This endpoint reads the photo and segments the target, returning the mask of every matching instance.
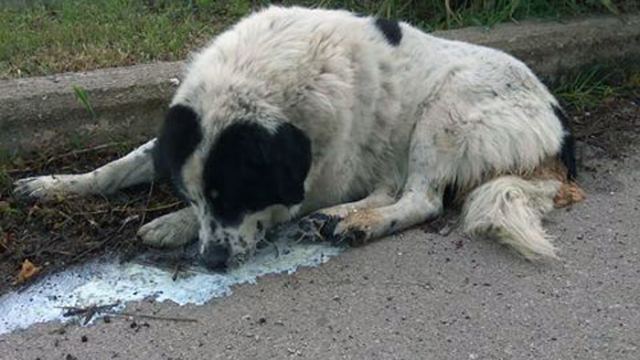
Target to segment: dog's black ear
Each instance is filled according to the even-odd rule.
[[[202,139],[202,135],[197,114],[189,107],[182,105],[174,105],[169,110],[166,116],[155,146],[153,155],[154,165],[154,169],[158,178],[176,178],[178,175],[185,161],[194,150]]]
[[[300,129],[289,123],[283,123],[278,128],[273,140],[270,153],[271,161],[274,166],[272,174],[280,198],[283,204],[290,205],[297,204],[303,201],[304,197],[304,182],[310,169],[311,163],[311,142],[307,135]]]
[[[274,133],[260,124],[249,122],[237,122],[224,129],[220,134],[205,164],[204,170],[205,194],[215,190],[218,194],[212,201],[214,211],[219,218],[230,223],[238,220],[243,213],[259,210],[275,204],[292,205],[300,203],[304,198],[304,182],[311,164],[311,142],[304,132],[292,125],[285,123],[281,124]]]

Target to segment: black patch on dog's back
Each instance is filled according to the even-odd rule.
[[[569,172],[567,175],[569,180],[575,179],[577,175],[577,168],[575,150],[575,140],[572,134],[571,128],[568,117],[560,107],[556,105],[551,105],[556,116],[560,121],[565,131],[565,134],[562,141],[562,147],[558,156]]]
[[[376,27],[380,30],[385,37],[388,43],[393,46],[397,46],[400,44],[402,37],[402,32],[399,24],[397,21],[380,18],[376,18],[375,23]]]
[[[154,162],[154,169],[158,178],[170,178],[175,182],[179,182],[180,178],[179,174],[185,161],[193,152],[202,139],[202,135],[197,114],[189,107],[182,105],[176,105],[171,107],[167,113],[156,144],[154,148],[153,158]]]
[[[247,122],[231,124],[221,132],[207,159],[204,170],[205,194],[209,197],[213,190],[217,192],[217,196],[211,199],[214,215],[226,224],[238,223],[244,214],[264,209],[271,205],[280,204],[289,206],[302,202],[304,195],[304,181],[311,166],[311,146],[309,138],[299,129],[288,123],[281,124],[274,135],[259,124]]]

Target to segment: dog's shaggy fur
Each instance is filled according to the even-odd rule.
[[[402,230],[438,216],[442,212],[445,189],[454,190],[456,201],[463,204],[463,229],[470,234],[493,235],[529,258],[556,257],[556,250],[541,225],[541,217],[556,204],[564,205],[581,199],[583,193],[569,181],[576,176],[573,140],[557,101],[524,64],[503,52],[462,42],[445,40],[430,36],[405,23],[366,17],[340,11],[272,7],[248,17],[217,37],[190,61],[185,78],[172,101],[160,136],[118,160],[87,174],[46,176],[19,180],[16,191],[30,196],[47,197],[60,192],[70,194],[108,193],[162,176],[169,176],[190,207],[157,219],[141,227],[139,234],[145,243],[161,246],[178,246],[199,235],[202,257],[211,267],[244,262],[269,227],[296,217],[302,231],[336,241],[360,243]]]

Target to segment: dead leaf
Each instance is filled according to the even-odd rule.
[[[41,268],[36,266],[30,261],[26,258],[22,264],[22,267],[20,271],[14,284],[16,285],[21,284],[32,278],[40,272]]]
[[[0,238],[0,253],[3,253],[10,250],[10,247],[13,242],[15,238],[14,234],[10,232],[5,232],[3,236],[1,237]]]

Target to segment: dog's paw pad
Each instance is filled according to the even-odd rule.
[[[49,199],[53,199],[58,195],[62,195],[63,192],[61,180],[53,176],[39,176],[37,177],[31,177],[18,180],[13,183],[14,187],[13,191],[16,196],[26,198]]]
[[[346,243],[353,247],[361,246],[367,243],[368,239],[367,234],[365,231],[358,229],[348,229],[347,231],[340,235],[341,241]]]
[[[320,213],[314,213],[299,220],[297,223],[298,230],[296,234],[299,240],[312,241],[328,241],[335,242],[334,232],[337,225],[341,220],[339,217],[331,216]]]

